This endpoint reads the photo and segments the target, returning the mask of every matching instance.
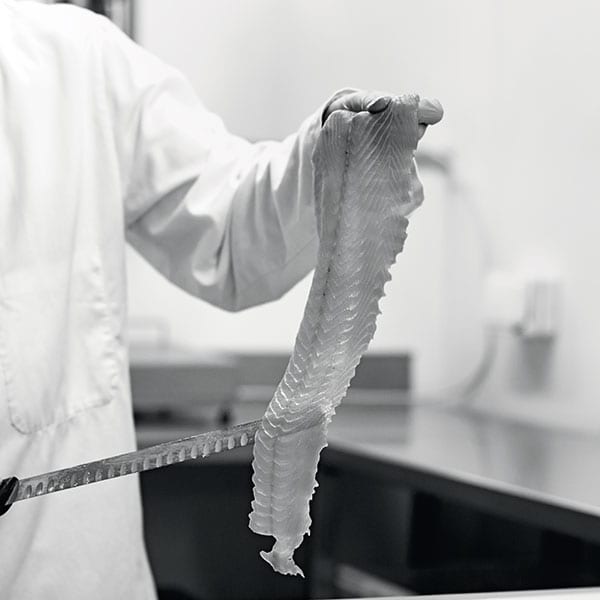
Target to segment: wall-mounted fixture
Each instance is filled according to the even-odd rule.
[[[489,276],[486,283],[486,318],[490,325],[502,329],[508,329],[513,331],[524,339],[533,340],[549,340],[555,338],[558,332],[560,278],[555,270],[546,266],[530,266],[512,271],[493,271]]]

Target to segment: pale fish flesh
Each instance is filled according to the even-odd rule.
[[[317,486],[316,473],[320,451],[326,446],[327,429],[337,407],[344,396],[358,364],[375,332],[380,300],[384,294],[384,285],[390,278],[389,271],[406,238],[407,214],[422,201],[422,187],[416,174],[414,156],[418,140],[417,96],[394,97],[388,107],[380,113],[337,111],[330,116],[322,130],[314,152],[316,213],[320,244],[317,264],[306,307],[289,364],[264,416],[255,440],[253,468],[254,498],[249,526],[254,532],[276,537],[272,550],[260,554],[277,572],[303,575],[292,555],[310,529],[309,502]]]

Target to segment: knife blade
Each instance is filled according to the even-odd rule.
[[[186,461],[193,460],[236,448],[253,444],[255,436],[261,421],[257,420],[225,429],[211,431],[188,437],[159,444],[140,450],[110,457],[95,461],[26,478],[20,480],[5,504],[9,505],[12,503],[131,474],[165,467]]]

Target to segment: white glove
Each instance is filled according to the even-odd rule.
[[[385,110],[389,103],[391,94],[373,91],[349,90],[343,90],[335,95],[325,110],[323,116],[323,124],[332,112],[339,110],[346,110],[354,112],[368,111],[372,113],[376,113]],[[442,119],[444,111],[442,106],[438,100],[422,98],[419,102],[418,110],[419,126],[419,139],[423,136],[428,125],[432,125],[437,123]]]

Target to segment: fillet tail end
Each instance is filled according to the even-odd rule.
[[[302,570],[293,560],[293,548],[291,551],[287,548],[279,548],[280,542],[276,541],[271,551],[261,551],[260,556],[277,572],[286,575],[299,575],[304,578],[304,574]]]

